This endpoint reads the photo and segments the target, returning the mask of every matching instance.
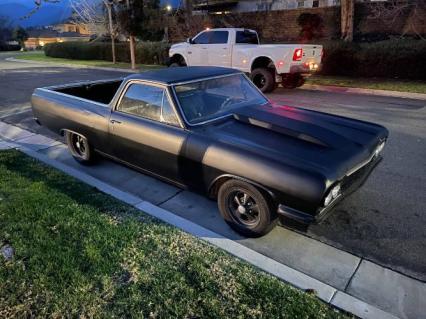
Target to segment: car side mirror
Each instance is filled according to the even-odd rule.
[[[187,38],[187,41],[186,42],[190,44],[193,44],[193,42],[192,38]]]

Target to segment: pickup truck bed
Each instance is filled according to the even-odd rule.
[[[122,78],[118,80],[107,80],[92,82],[71,84],[63,86],[51,87],[45,89],[65,94],[104,104],[109,104],[112,100],[119,88],[123,81]]]

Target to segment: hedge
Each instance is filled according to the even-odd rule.
[[[338,75],[368,77],[380,77],[397,78],[418,79],[422,80],[426,79],[426,41],[397,39],[370,43],[349,43],[341,41],[332,41],[323,43],[324,49],[323,66],[320,74],[329,75]],[[49,44],[45,46],[45,52],[47,56],[73,59],[92,60],[111,60],[111,43],[71,42]],[[167,60],[169,44],[162,42],[143,42],[136,45],[136,63],[151,64],[164,64]],[[128,43],[116,43],[117,61],[130,62],[130,56]]]
[[[1,42],[0,43],[0,51],[18,51],[22,48],[21,47],[20,45],[12,45]]]
[[[46,56],[61,58],[87,60],[103,60],[112,61],[112,51],[110,43],[96,42],[59,42],[55,43],[47,44],[44,48]],[[136,44],[136,63],[147,64],[165,64],[168,54],[169,45],[165,42],[142,42]],[[117,62],[130,62],[129,43],[116,43],[116,54]]]
[[[329,75],[339,75],[369,77],[377,77],[400,78],[426,80],[426,41],[418,40],[411,40],[395,39],[391,40],[369,43],[349,43],[338,41],[323,43],[324,47],[323,67],[320,74]]]

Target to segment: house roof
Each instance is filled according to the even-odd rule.
[[[234,69],[218,67],[203,67],[195,66],[193,67],[180,67],[170,68],[152,71],[148,71],[138,74],[128,76],[126,79],[135,79],[151,81],[165,84],[169,85],[196,80],[201,80],[207,78],[225,75],[242,73],[239,71]]]
[[[55,30],[49,29],[36,29],[32,30],[28,30],[28,37],[31,38],[56,38],[61,37],[59,38],[72,37],[87,37],[87,35],[83,35],[77,32],[59,32]]]

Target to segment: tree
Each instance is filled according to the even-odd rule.
[[[426,0],[387,0],[389,1],[370,4],[370,12],[369,17],[375,19],[381,20],[385,25],[392,25],[402,17],[407,16],[407,21],[406,28],[402,32],[401,37],[411,30],[416,35],[423,40],[426,40],[421,32],[416,28],[416,22],[421,21],[425,24],[426,18]]]
[[[25,49],[25,42],[28,38],[28,34],[25,29],[19,26],[15,29],[14,30],[12,35],[13,39],[15,39],[20,44],[21,48]]]
[[[107,33],[107,26],[108,24],[106,16],[105,16],[102,3],[96,1],[86,0],[70,0],[69,2],[73,11],[73,20],[86,24],[90,30],[94,31],[97,35],[102,35]]]
[[[341,38],[345,41],[350,42],[353,40],[354,18],[354,4],[355,0],[341,0]]]
[[[313,39],[319,38],[322,36],[323,26],[323,22],[321,16],[317,14],[307,13],[306,12],[300,14],[297,20],[298,23],[301,28],[300,35],[300,39],[303,41],[309,41]]]
[[[159,0],[126,0],[117,7],[117,22],[121,33],[126,35],[129,39],[131,64],[133,69],[135,69],[135,38],[138,37],[144,40],[158,40],[161,38],[163,31],[162,18],[160,10],[160,4]]]

